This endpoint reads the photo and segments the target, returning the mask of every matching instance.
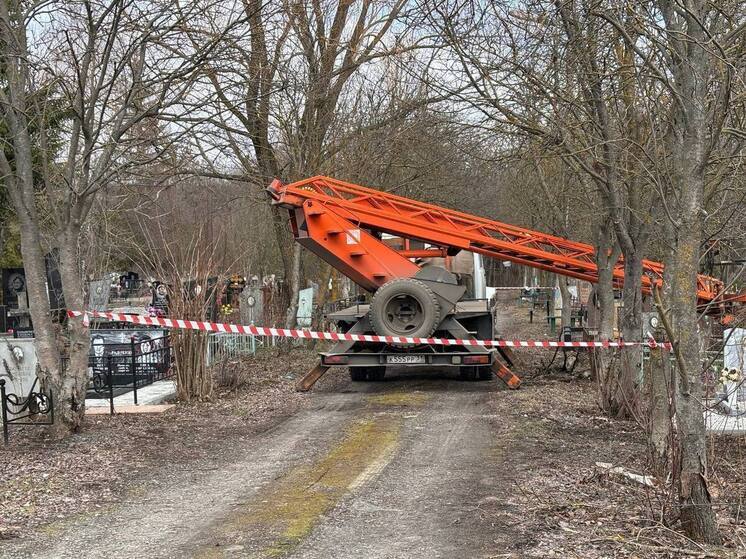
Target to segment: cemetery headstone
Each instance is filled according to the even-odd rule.
[[[239,302],[241,321],[243,324],[259,326],[263,326],[263,318],[264,296],[262,288],[258,285],[252,283],[243,290],[239,296]]]

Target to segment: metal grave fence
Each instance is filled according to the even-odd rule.
[[[262,349],[276,346],[278,338],[274,336],[256,336],[245,334],[227,333],[213,332],[208,335],[206,363],[209,366],[222,361],[248,356],[252,356]]]
[[[35,391],[39,380],[35,380],[28,394],[24,396],[6,392],[5,379],[0,379],[0,404],[4,444],[9,444],[9,430],[10,426],[29,425],[40,426],[54,424],[54,407],[52,394],[47,394],[42,391]]]

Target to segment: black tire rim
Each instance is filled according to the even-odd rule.
[[[386,301],[382,318],[385,325],[388,329],[400,335],[409,335],[418,329],[424,324],[425,316],[421,302],[411,294],[397,294]]]

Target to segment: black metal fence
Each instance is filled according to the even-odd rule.
[[[156,338],[134,334],[128,342],[104,343],[92,343],[91,350],[88,359],[88,384],[87,399],[108,399],[111,413],[114,414],[114,398],[119,395],[133,392],[133,404],[138,404],[138,390],[157,381],[173,377],[173,354],[168,335]],[[64,370],[68,365],[69,359],[64,358],[61,365]],[[103,339],[99,335],[96,341]]]
[[[109,399],[110,413],[114,414],[114,399],[118,393],[133,392],[133,404],[138,405],[138,389],[173,376],[173,358],[168,336],[138,341],[133,336],[129,343],[101,344],[93,347],[89,360],[88,368],[90,393]]]
[[[9,430],[10,426],[27,425],[50,425],[54,423],[54,408],[52,395],[35,391],[39,380],[35,380],[29,392],[26,396],[6,392],[5,379],[0,379],[0,405],[2,416],[4,442],[7,446],[9,439]]]
[[[160,380],[164,380],[173,376],[173,358],[168,336],[152,339],[138,339],[133,336],[128,343],[100,344],[93,346],[88,361],[88,373],[89,379],[88,398],[97,396],[109,400],[109,413],[114,414],[114,399],[118,393],[133,392],[133,404],[138,404],[138,390]],[[8,443],[10,427],[17,425],[50,425],[54,423],[54,407],[52,395],[36,390],[40,380],[36,379],[27,395],[21,395],[6,391],[6,379],[0,379],[0,406],[2,417],[4,443]],[[68,365],[69,359],[64,358],[61,365],[64,370]]]

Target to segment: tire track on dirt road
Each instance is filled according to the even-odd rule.
[[[369,400],[389,403],[375,406],[379,413],[386,413],[385,408],[398,409],[404,419],[395,457],[377,478],[371,480],[345,499],[321,521],[312,533],[289,557],[296,559],[331,559],[335,558],[398,559],[472,558],[492,556],[500,546],[496,540],[510,540],[510,528],[493,526],[494,515],[485,515],[481,509],[487,503],[492,506],[513,489],[510,472],[501,470],[506,454],[494,452],[497,436],[494,426],[494,417],[485,405],[489,398],[500,397],[494,393],[498,387],[493,383],[468,383],[426,375],[377,385],[382,394],[369,396]],[[427,397],[414,406],[407,403],[407,394],[416,399],[423,394]],[[397,394],[404,396],[397,402]]]
[[[309,394],[310,406],[271,429],[240,444],[231,456],[216,456],[190,470],[147,482],[141,492],[133,492],[123,501],[96,515],[82,515],[48,526],[42,535],[8,549],[8,556],[56,558],[291,557],[296,559],[365,558],[398,559],[480,557],[495,549],[495,538],[511,534],[490,524],[495,518],[480,511],[485,502],[495,503],[509,487],[509,480],[500,469],[504,457],[495,455],[496,435],[487,403],[499,388],[497,382],[462,382],[434,373],[391,378],[379,383],[343,383],[330,391]]]
[[[194,553],[182,546],[212,527],[213,522],[246,501],[289,469],[309,461],[321,450],[333,443],[345,429],[356,409],[362,405],[362,394],[326,394],[314,405],[315,409],[301,411],[267,431],[240,444],[231,455],[215,455],[185,471],[172,472],[165,479],[155,476],[130,492],[123,500],[97,513],[78,515],[47,526],[37,535],[25,541],[0,543],[0,557],[29,558],[96,558],[105,557],[115,559],[192,557]]]

